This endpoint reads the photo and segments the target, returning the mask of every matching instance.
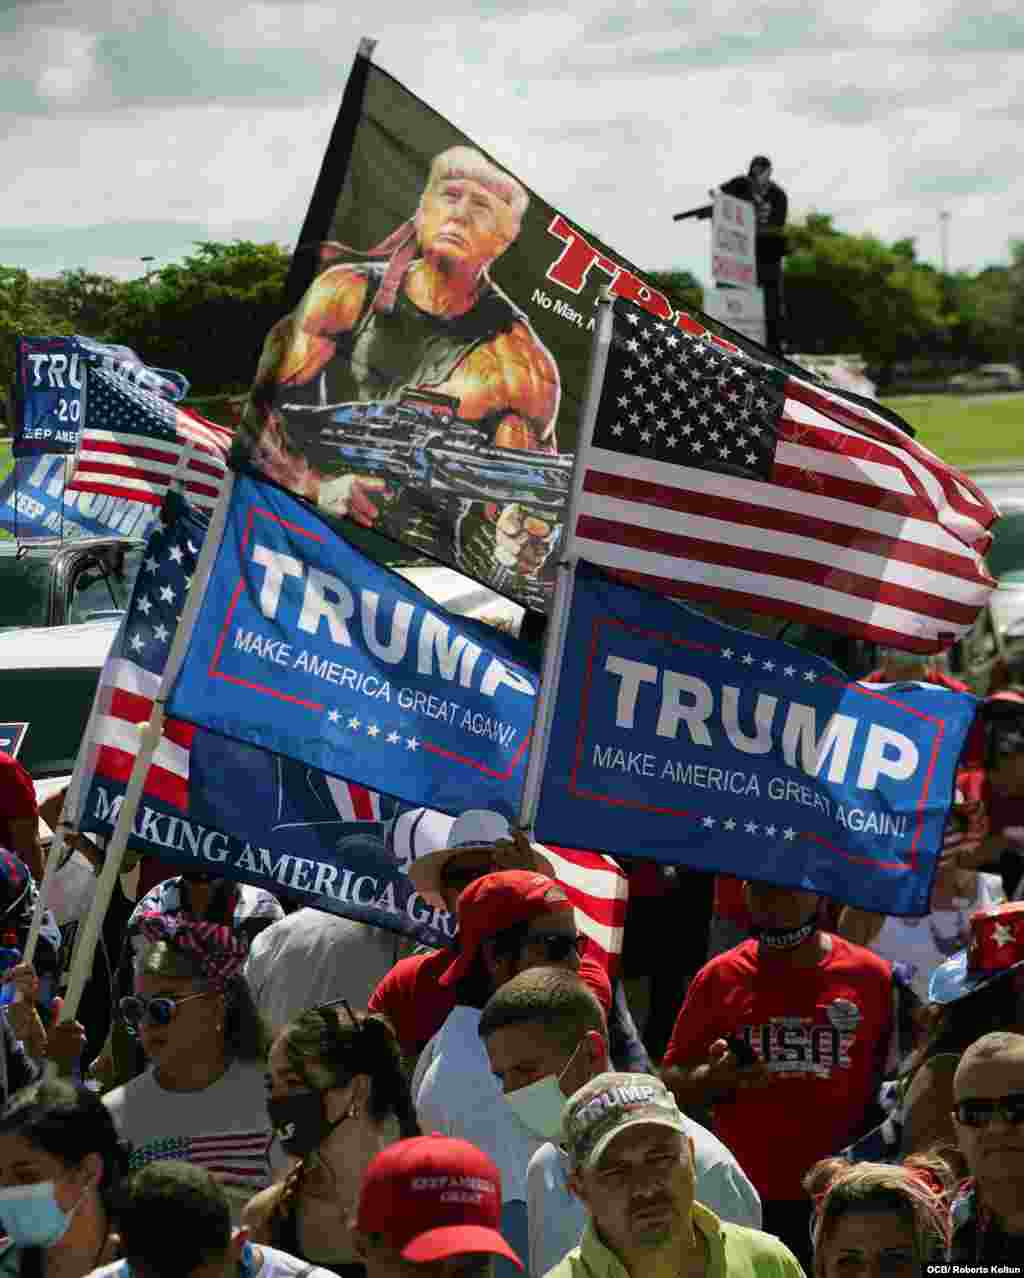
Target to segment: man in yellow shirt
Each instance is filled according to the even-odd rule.
[[[729,1278],[803,1278],[799,1262],[779,1239],[757,1230],[724,1222],[696,1200],[693,1149],[675,1099],[661,1081],[650,1075],[605,1073],[591,1080],[571,1097],[563,1110],[562,1138],[572,1169],[569,1188],[584,1202],[589,1218],[580,1242],[549,1274],[549,1278]]]

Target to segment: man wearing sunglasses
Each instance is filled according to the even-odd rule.
[[[471,1142],[491,1156],[500,1169],[503,1193],[502,1230],[507,1241],[522,1255],[527,1250],[526,1175],[529,1160],[543,1142],[521,1123],[506,1104],[479,1034],[482,1010],[491,995],[519,973],[541,965],[578,973],[583,942],[576,928],[573,908],[561,886],[546,875],[524,870],[507,870],[484,875],[465,888],[458,900],[460,951],[450,953],[436,979],[442,988],[454,992],[455,1006],[420,1056],[411,1087],[422,1131],[439,1131]],[[497,1261],[499,1276],[508,1262]]]
[[[985,1267],[989,1273],[995,1265],[1020,1266],[1024,1263],[1024,1035],[999,1031],[981,1037],[964,1052],[954,1078],[954,1122],[958,1142],[972,1176],[952,1205],[953,1234],[952,1263]]]
[[[467,810],[446,828],[443,823],[451,820],[426,808],[400,815],[395,828],[395,851],[400,860],[409,862],[408,874],[422,897],[432,906],[455,916],[460,898],[470,885],[495,871],[534,871],[552,880],[552,868],[542,846],[513,833],[505,816],[485,810]],[[386,1016],[393,1026],[405,1056],[415,1056],[442,1026],[456,1003],[454,986],[441,983],[439,979],[451,962],[452,950],[442,950],[401,959],[380,981],[369,1000],[368,1009]],[[611,1004],[611,988],[605,968],[588,954],[579,961],[580,976],[594,991],[607,1014]]]

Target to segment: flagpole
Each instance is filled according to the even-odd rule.
[[[577,557],[574,551],[576,517],[583,489],[584,467],[581,460],[591,443],[603,385],[614,324],[614,295],[606,285],[601,291],[598,302],[599,311],[591,351],[586,393],[581,418],[581,430],[576,447],[569,497],[564,517],[567,551],[557,566],[557,575],[551,615],[545,640],[544,654],[530,749],[520,805],[519,825],[528,832],[533,828],[548,751],[575,578]]]
[[[361,120],[372,57],[378,41],[365,35],[360,40],[317,180],[291,260],[283,291],[283,313],[290,312],[296,307],[318,270],[317,257],[311,250],[329,238],[330,228],[334,220],[341,191],[347,176],[355,137]]]
[[[94,898],[77,943],[60,1018],[62,1023],[74,1019],[90,972],[103,921],[113,894],[154,753],[161,739],[167,697],[187,653],[189,640],[206,591],[214,559],[224,536],[235,473],[228,469],[218,503],[214,510],[193,577],[193,582],[174,636],[149,722],[141,727],[140,742],[117,820],[107,847]]]
[[[57,825],[54,830],[23,954],[23,961],[32,963],[53,880],[57,872],[64,847],[63,827],[73,813],[77,819],[80,815],[77,810],[83,788],[82,779],[92,747],[100,701],[105,685],[103,676],[107,669],[106,661],[93,699],[89,715]],[[123,619],[113,639],[112,650],[118,648],[125,624]]]

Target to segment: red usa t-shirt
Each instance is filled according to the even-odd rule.
[[[453,961],[453,950],[445,949],[399,960],[373,991],[367,1009],[386,1016],[394,1028],[403,1053],[408,1056],[417,1053],[440,1028],[456,1004],[455,987],[438,985],[438,978]],[[611,1005],[611,988],[609,978],[601,962],[585,951],[580,961],[579,977],[595,994],[607,1015]]]
[[[691,1067],[706,1061],[712,1041],[732,1035],[745,1039],[760,1060],[769,1064],[776,1078],[766,1089],[744,1089],[714,1107],[714,1130],[734,1154],[764,1200],[803,1200],[802,1178],[813,1163],[844,1148],[859,1127],[876,1095],[892,1032],[892,968],[888,961],[835,935],[828,933],[832,951],[814,967],[796,969],[778,955],[762,955],[756,940],[749,940],[709,961],[691,982],[662,1065]]]

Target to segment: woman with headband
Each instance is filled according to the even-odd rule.
[[[226,1189],[236,1218],[247,1199],[273,1179],[275,1152],[262,1094],[267,1037],[241,972],[248,943],[225,926],[152,912],[141,917],[140,928],[149,945],[136,962],[134,993],[120,1000],[120,1013],[127,1026],[137,1034],[150,1065],[146,1072],[103,1097],[123,1138],[132,1144],[132,1171],[159,1157],[181,1159],[206,1167]],[[285,1159],[276,1154],[276,1166],[283,1168]]]
[[[419,1134],[397,1041],[389,1023],[381,1016],[353,1012],[343,1000],[305,1011],[278,1034],[269,1054],[267,1111],[282,1150],[297,1160],[285,1180],[261,1192],[247,1205],[242,1218],[254,1243],[266,1243],[347,1278],[361,1278],[366,1271],[354,1248],[348,1227],[365,1167],[383,1148],[395,1140]]]

